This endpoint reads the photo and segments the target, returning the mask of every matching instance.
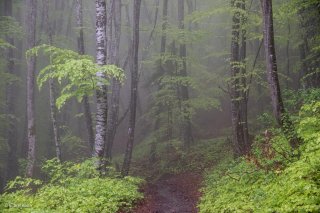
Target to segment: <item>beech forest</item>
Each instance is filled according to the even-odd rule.
[[[11,213],[219,213],[320,213],[320,0],[0,0],[0,212]]]

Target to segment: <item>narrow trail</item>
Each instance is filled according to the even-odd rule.
[[[201,182],[201,176],[196,174],[190,173],[181,173],[183,174],[171,175],[166,175],[160,178],[159,180],[152,184],[148,184],[145,189],[145,194],[146,198],[132,213],[194,213],[198,212],[196,205],[200,196],[199,190]]]

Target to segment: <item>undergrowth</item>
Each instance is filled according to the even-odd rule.
[[[67,162],[61,164],[55,159],[46,162],[42,168],[47,176],[47,180],[43,181],[34,179],[18,177],[7,185],[6,192],[0,196],[0,206],[1,212],[105,212],[110,213],[129,210],[138,200],[142,199],[143,195],[138,190],[142,180],[137,178],[127,177],[122,179],[118,178],[118,174],[109,168],[109,173],[108,177],[101,177],[94,168],[92,159],[79,164]]]
[[[206,170],[209,169],[223,161],[227,161],[232,159],[232,151],[231,142],[225,138],[217,138],[204,140],[198,141],[188,149],[184,149],[182,142],[175,140],[168,142],[158,143],[154,159],[150,160],[150,148],[151,146],[150,141],[147,140],[136,147],[133,154],[132,174],[134,175],[141,176],[148,179],[155,179],[164,174],[176,174],[186,172],[193,172],[201,174]]]
[[[200,212],[204,213],[221,212],[320,212],[320,102],[311,101],[304,104],[296,118],[298,135],[303,139],[304,143],[300,146],[299,151],[295,150],[291,150],[289,145],[282,133],[276,130],[271,130],[255,140],[252,153],[247,156],[230,163],[220,165],[220,167],[209,173],[206,178],[206,185],[203,189],[203,196],[199,204]]]

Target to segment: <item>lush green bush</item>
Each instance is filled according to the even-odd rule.
[[[135,202],[142,198],[142,194],[138,190],[142,180],[136,178],[128,177],[121,179],[114,177],[99,177],[98,173],[92,167],[92,161],[87,161],[81,164],[67,163],[60,164],[55,160],[49,160],[43,167],[43,169],[49,177],[46,184],[39,180],[19,177],[7,185],[7,192],[0,197],[0,208],[2,212],[111,212],[117,212],[120,210],[126,210],[131,208]]]
[[[223,166],[207,176],[206,181],[206,185],[203,190],[204,194],[199,204],[200,212],[206,213],[217,212],[320,212],[320,102],[311,102],[304,105],[299,113],[298,134],[304,140],[304,144],[300,148],[300,156],[299,158],[291,151],[285,138],[279,133],[273,135],[271,140],[261,138],[256,144],[252,155],[231,164]]]

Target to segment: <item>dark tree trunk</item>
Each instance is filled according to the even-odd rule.
[[[82,0],[76,0],[76,14],[77,26],[79,29],[79,34],[77,40],[78,50],[79,54],[84,55],[85,53],[84,33],[83,26],[84,28],[83,21],[83,4]],[[82,102],[84,113],[88,137],[88,143],[91,150],[92,152],[94,145],[94,134],[92,117],[90,104],[89,101],[89,97],[85,96]]]
[[[128,140],[126,149],[125,154],[122,170],[121,172],[123,176],[127,176],[129,172],[132,155],[133,145],[134,141],[134,137],[136,117],[136,113],[138,82],[138,72],[139,38],[139,34],[140,16],[141,0],[134,0],[134,13],[133,36],[133,41],[132,46],[133,52],[131,66],[131,86],[130,109],[129,123],[128,134]]]
[[[34,91],[35,77],[36,61],[34,56],[30,56],[27,60],[27,127],[28,149],[27,165],[26,172],[26,177],[32,177],[34,172],[35,158],[36,133],[35,122],[35,108]],[[37,0],[26,0],[27,14],[26,20],[27,32],[27,49],[31,49],[35,46],[36,26],[36,16]]]
[[[11,180],[18,175],[18,168],[17,145],[17,134],[16,127],[17,123],[14,117],[16,110],[14,91],[16,91],[16,86],[13,81],[6,85],[6,113],[9,119],[7,123],[7,141],[9,150],[8,153],[6,169],[6,177],[6,181]],[[12,48],[9,48],[7,55],[7,72],[12,75],[16,74],[15,72],[14,53]],[[12,0],[4,0],[4,16],[12,16]],[[6,37],[7,42],[14,46],[14,39],[9,36]]]
[[[263,16],[264,36],[265,55],[266,59],[267,72],[267,76],[269,87],[271,93],[271,97],[274,115],[278,125],[280,126],[287,137],[289,141],[292,148],[296,148],[299,144],[299,140],[294,130],[294,126],[285,110],[284,105],[282,99],[280,86],[278,78],[277,66],[277,62],[276,58],[274,36],[273,19],[272,4],[272,0],[261,0]]]
[[[288,35],[286,47],[286,76],[287,74],[286,88],[289,89],[290,77],[290,42],[291,32],[291,28],[289,20],[288,21]]]
[[[96,122],[96,131],[94,149],[93,153],[93,157],[98,158],[97,166],[100,170],[102,165],[102,160],[104,153],[106,135],[107,115],[108,109],[107,90],[107,86],[103,82],[99,82],[97,91],[96,92],[97,101]],[[96,61],[98,65],[105,65],[107,60],[106,49],[106,4],[105,0],[96,0]],[[100,78],[105,78],[105,76],[102,72],[98,72],[97,75]]]
[[[54,139],[56,154],[57,159],[61,162],[61,152],[60,139],[60,135],[59,128],[57,120],[57,111],[55,103],[56,101],[55,88],[55,84],[53,79],[49,79],[49,88],[50,108],[50,113]],[[50,9],[49,3],[50,5],[49,0],[46,0],[42,3],[44,4],[43,11],[45,19],[46,33],[48,37],[49,45],[53,45],[53,30],[51,26],[51,24],[49,20],[49,7]]]
[[[193,143],[192,128],[191,119],[191,115],[188,113],[189,109],[188,110],[189,106],[188,102],[189,100],[189,95],[188,86],[186,85],[180,85],[178,91],[179,99],[181,102],[181,111],[183,115],[182,116],[182,122],[181,129],[182,139],[185,146],[187,148]],[[187,64],[186,60],[187,54],[185,39],[184,37],[183,40],[180,46],[179,56],[182,62],[182,66],[179,69],[179,75],[183,77],[187,77],[188,76],[187,71]],[[179,29],[183,31],[184,29],[185,31],[184,16],[184,11],[185,13],[184,4],[184,0],[178,0],[178,11]]]
[[[120,94],[121,84],[118,80],[114,78],[112,81],[112,90],[110,107],[109,111],[108,120],[106,150],[106,158],[110,160],[111,160],[112,156],[112,151],[114,139],[115,137],[118,124],[119,114],[119,110]],[[114,3],[114,8],[115,12],[113,14],[114,25],[115,37],[113,43],[114,47],[113,60],[112,64],[113,63],[119,66],[120,63],[119,58],[120,43],[121,33],[121,0],[115,0]]]
[[[241,108],[240,83],[241,79],[240,77],[241,73],[241,69],[240,67],[241,63],[240,61],[241,59],[239,54],[240,50],[240,10],[239,12],[240,7],[240,3],[234,0],[232,0],[231,3],[232,8],[235,10],[232,21],[233,21],[232,28],[231,54],[231,80],[230,85],[231,107],[232,124],[233,132],[233,139],[235,156],[237,157],[242,155],[244,152],[244,139],[243,130],[241,122]],[[240,52],[244,53],[244,49]]]
[[[240,124],[242,128],[243,140],[242,154],[246,154],[249,152],[250,146],[249,136],[248,119],[248,106],[249,92],[247,88],[248,83],[247,82],[247,74],[246,76],[247,68],[246,64],[247,46],[247,36],[246,26],[247,22],[246,7],[246,2],[247,1],[243,0],[241,2],[241,8],[242,12],[241,19],[241,24],[242,28],[241,33],[241,38],[240,57],[239,55],[241,66],[241,82],[240,89],[241,93],[240,102]]]
[[[166,51],[166,45],[167,37],[166,33],[168,22],[168,0],[164,0],[163,2],[162,21],[162,27],[160,49],[160,54],[159,71],[161,76],[162,76],[166,73],[165,72],[163,65],[162,58],[163,58]],[[151,144],[150,151],[150,155],[149,160],[150,158],[150,163],[154,163],[156,156],[157,143],[158,143],[160,139],[158,136],[156,140]],[[160,127],[160,118],[157,118],[154,125],[154,131],[157,131]],[[160,82],[158,82],[158,90],[161,90],[162,88],[160,84]],[[161,108],[160,110],[159,108],[159,114],[160,112]]]

